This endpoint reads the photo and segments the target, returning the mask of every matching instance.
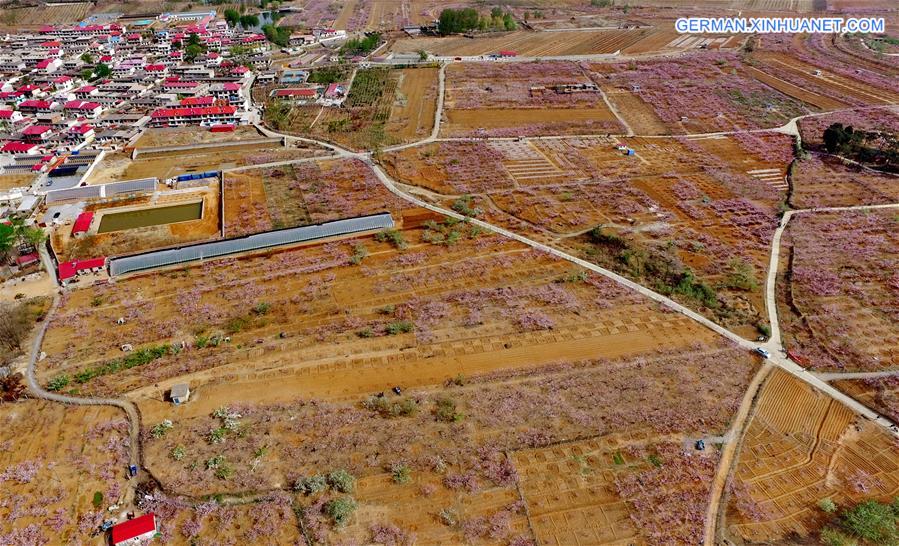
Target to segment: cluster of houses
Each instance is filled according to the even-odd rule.
[[[337,82],[326,85],[312,84],[306,84],[310,73],[306,70],[286,69],[280,75],[280,84],[296,86],[274,89],[270,95],[274,99],[287,101],[298,105],[313,104],[320,104],[324,106],[339,106],[346,99],[350,84],[346,82]]]
[[[133,30],[122,24],[113,23],[42,27],[38,31],[9,35],[0,41],[0,155],[36,155],[87,148],[112,149],[124,147],[135,138],[145,126],[156,127],[191,125],[207,126],[246,123],[252,120],[249,90],[255,70],[267,68],[270,64],[269,45],[262,34],[233,29],[224,21],[215,19],[215,11],[188,15],[166,14],[167,24],[158,28]]]

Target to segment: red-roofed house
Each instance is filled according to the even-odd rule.
[[[48,73],[52,73],[62,65],[62,61],[57,58],[48,58],[40,61],[36,64],[36,69],[44,71]]]
[[[84,116],[94,118],[100,115],[102,111],[102,105],[96,102],[90,102],[78,100],[71,101],[67,101],[64,105],[64,108],[67,114],[83,115]]]
[[[82,235],[88,231],[92,222],[94,216],[94,212],[88,211],[80,213],[73,224],[72,233],[73,236]]]
[[[113,546],[127,546],[138,545],[143,541],[154,537],[157,531],[155,515],[152,512],[122,523],[111,528],[111,541]]]
[[[55,89],[63,91],[63,90],[67,90],[73,87],[74,83],[73,79],[69,76],[63,76],[56,77],[52,82]]]
[[[30,99],[21,102],[18,109],[24,113],[49,113],[57,103],[38,99]]]
[[[180,103],[183,106],[212,106],[216,101],[215,97],[211,96],[201,96],[199,97],[188,97],[181,100]]]
[[[5,143],[1,149],[0,147],[0,152],[12,154],[16,155],[21,154],[26,154],[30,155],[38,152],[38,145],[33,143],[28,143],[22,142],[13,141]]]
[[[39,142],[47,140],[51,136],[53,131],[50,126],[42,125],[33,125],[26,128],[22,133],[25,140],[31,142]]]
[[[235,115],[237,109],[233,106],[213,106],[209,107],[188,107],[160,108],[151,113],[150,126],[157,127],[195,125],[209,126],[219,124],[237,123],[237,119]]]
[[[83,260],[75,260],[58,264],[58,280],[64,283],[68,280],[84,272],[99,272],[106,264],[106,257],[101,257]],[[128,542],[114,542],[114,544],[133,544]],[[155,518],[153,523],[154,535],[155,533]],[[126,522],[119,525],[125,525],[131,522]],[[115,531],[113,531],[113,537],[115,537]]]
[[[77,89],[73,92],[76,97],[80,99],[85,99],[91,96],[99,94],[99,91],[97,87],[90,85],[86,85]]]
[[[15,123],[23,119],[21,112],[12,110],[0,110],[0,121],[11,123]]]
[[[95,136],[95,132],[93,127],[87,124],[80,124],[72,127],[68,130],[67,135],[70,140],[81,141],[89,140]]]
[[[168,74],[168,67],[163,64],[149,64],[144,67],[145,72],[155,75],[164,75]]]
[[[294,88],[278,89],[274,91],[274,96],[280,99],[299,102],[310,101],[316,100],[320,94],[320,88],[308,87],[310,88]]]
[[[37,252],[21,255],[16,258],[16,262],[19,267],[25,267],[36,263],[40,261],[39,256]]]

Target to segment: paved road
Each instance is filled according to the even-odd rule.
[[[41,387],[35,376],[34,368],[40,354],[41,345],[52,316],[56,310],[60,299],[54,296],[54,300],[33,341],[26,372],[26,378],[29,389],[34,396],[38,398],[60,403],[84,406],[112,406],[123,410],[126,414],[129,424],[129,464],[142,468],[140,438],[140,417],[136,406],[129,401],[110,398],[86,398],[70,396],[48,391]],[[133,503],[138,477],[129,478],[122,506],[129,509]],[[124,473],[128,470],[124,468],[120,470]]]
[[[899,375],[899,370],[895,369],[893,370],[888,370],[872,372],[834,372],[814,373],[815,376],[824,381],[850,380],[865,379],[872,379],[895,376]]]

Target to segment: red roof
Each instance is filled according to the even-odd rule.
[[[76,100],[65,102],[64,108],[68,110],[94,110],[101,107],[100,103]]]
[[[79,87],[81,88],[75,90],[74,93],[82,93],[87,94],[92,92],[96,90],[98,88],[90,85],[86,85],[86,86]]]
[[[23,153],[31,151],[38,147],[36,144],[25,143],[23,142],[12,141],[5,144],[0,151],[1,152]]]
[[[227,82],[223,84],[223,89],[227,91],[239,91],[241,87],[239,84],[232,82]]]
[[[92,126],[88,124],[83,124],[81,125],[75,126],[69,129],[70,134],[71,133],[84,135],[93,130]]]
[[[233,106],[215,106],[211,107],[190,107],[160,108],[151,113],[151,118],[166,118],[184,116],[197,116],[223,114],[234,114],[237,109]]]
[[[43,134],[47,132],[52,131],[51,127],[43,125],[33,125],[23,130],[23,135],[34,136]]]
[[[76,219],[73,226],[72,232],[73,236],[74,234],[87,232],[89,228],[94,216],[93,212],[88,211],[86,212],[82,212]]]
[[[317,96],[317,89],[313,88],[300,88],[298,89],[280,89],[276,91],[275,95],[279,97],[297,96],[306,97],[313,97]]]
[[[15,111],[11,110],[0,110],[0,119],[11,119]]]
[[[30,99],[24,101],[20,104],[20,108],[26,108],[49,109],[51,105],[50,102],[43,100]]]
[[[60,263],[58,267],[58,276],[60,280],[66,280],[73,277],[79,272],[95,268],[101,268],[105,266],[106,261],[106,257],[101,257],[83,260],[76,260]],[[116,540],[116,534],[115,529],[123,525],[126,525],[137,520],[131,520],[113,528],[113,544],[139,535],[140,533]],[[155,530],[155,520],[153,527]]]
[[[19,266],[30,264],[39,261],[39,255],[35,252],[28,254],[22,255],[16,258],[16,261]]]
[[[165,70],[166,66],[163,64],[150,64],[145,66],[144,70],[148,72],[160,72]]]
[[[135,518],[114,526],[111,530],[111,536],[113,545],[138,537],[147,533],[156,532],[155,514],[149,513],[142,516]]]
[[[41,47],[50,47],[52,48],[59,47],[62,45],[60,41],[47,41],[40,44]]]
[[[209,106],[213,105],[215,101],[215,97],[209,96],[204,96],[200,97],[188,97],[181,100],[180,103],[183,106]]]
[[[68,76],[61,76],[53,80],[53,83],[64,83],[70,81],[71,81],[72,78]]]

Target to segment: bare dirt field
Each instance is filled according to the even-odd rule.
[[[441,128],[441,136],[508,136],[552,134],[601,134],[624,131],[622,127],[604,101],[600,92],[596,90],[567,93],[555,90],[554,85],[589,85],[593,83],[589,75],[578,64],[571,62],[530,62],[513,64],[471,63],[450,65],[446,72],[445,124]]]
[[[543,134],[599,134],[619,132],[621,127],[613,113],[603,104],[595,108],[540,109],[499,109],[489,108],[446,111],[447,122],[441,126],[441,135],[447,137],[455,137],[475,134],[497,136],[529,136]]]
[[[473,39],[462,37],[399,39],[391,49],[398,52],[415,52],[423,49],[435,55],[450,56],[478,56],[496,53],[503,50],[515,51],[520,56],[535,57],[579,55],[611,54],[638,42],[650,33],[650,29],[610,30],[543,32],[538,33],[523,31],[517,31]]]
[[[6,190],[14,188],[26,187],[31,185],[35,177],[34,173],[29,172],[25,174],[12,174],[0,175],[0,190]]]
[[[894,421],[899,420],[899,376],[886,376],[865,379],[849,380],[837,380],[833,384],[842,391],[850,395],[872,409]]]
[[[785,345],[800,354],[807,366],[818,369],[841,370],[877,370],[895,368],[899,363],[899,322],[896,285],[897,253],[899,218],[894,210],[804,214],[793,218],[787,228],[788,246],[782,249],[782,259],[787,259],[789,265],[779,303],[782,316]]]
[[[252,126],[239,126],[233,132],[213,133],[208,128],[192,127],[148,129],[141,136],[135,145],[137,149],[145,148],[217,143],[218,142],[230,142],[263,138],[262,134]]]
[[[162,153],[142,154],[132,161],[130,154],[120,153],[107,155],[97,166],[88,179],[88,183],[95,184],[121,180],[156,177],[162,180],[182,174],[194,173],[295,159],[327,154],[324,149],[316,146],[310,147],[282,147],[269,144],[258,144],[243,146],[231,146],[216,148],[191,149]]]
[[[423,197],[449,204],[460,195],[471,194],[487,219],[655,286],[659,290],[673,279],[647,280],[644,276],[652,261],[659,258],[680,274],[694,275],[721,297],[710,295],[704,304],[697,292],[683,300],[732,325],[750,326],[745,335],[753,335],[752,325],[763,326],[763,304],[759,284],[768,262],[770,238],[777,221],[777,208],[786,196],[785,170],[792,156],[790,138],[775,133],[699,139],[671,138],[576,138],[522,141],[444,142],[387,155],[383,161],[395,178],[408,184]],[[619,140],[636,152],[629,157],[614,147]],[[637,262],[614,257],[636,251],[641,257]]]
[[[386,129],[387,133],[399,137],[400,141],[407,142],[423,139],[429,136],[434,126],[435,113],[437,105],[438,68],[423,68],[421,69],[402,69],[394,103],[389,116]]]
[[[784,543],[815,536],[829,517],[817,504],[828,497],[840,508],[871,498],[890,501],[899,491],[899,468],[896,464],[897,448],[889,434],[872,424],[862,420],[848,409],[779,369],[768,379],[757,401],[757,407],[746,432],[730,489],[726,520],[726,534],[745,543]]]
[[[0,442],[0,486],[3,492],[0,502],[0,544],[46,544],[67,542],[96,545],[106,544],[102,537],[90,535],[109,514],[105,508],[118,502],[124,491],[128,460],[128,426],[121,411],[111,408],[73,407],[41,401],[31,400],[12,403],[0,403],[0,425],[4,440]],[[98,506],[93,503],[99,491]]]

